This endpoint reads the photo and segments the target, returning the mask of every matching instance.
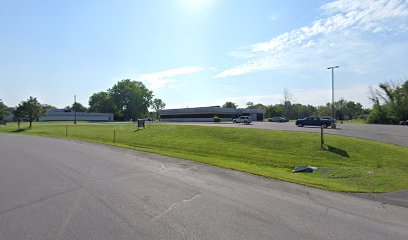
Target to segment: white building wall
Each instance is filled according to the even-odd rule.
[[[165,122],[214,122],[213,118],[172,118],[168,119],[164,118],[165,119],[160,119],[160,121]],[[232,118],[221,118],[221,121],[232,121]]]
[[[167,122],[213,122],[213,118],[195,118],[188,116],[187,118],[183,118],[187,115],[191,114],[192,116],[202,114],[216,116],[224,115],[239,116],[244,115],[248,115],[255,121],[258,119],[256,114],[260,114],[264,115],[266,112],[265,110],[255,109],[235,109],[231,108],[211,107],[200,107],[198,108],[192,108],[172,109],[168,109],[160,110],[160,115],[164,117],[160,121]],[[221,122],[222,121],[232,121],[232,117],[230,118],[222,118]],[[177,115],[183,115],[183,117],[177,118]],[[163,116],[170,116],[173,118],[167,118]]]
[[[76,119],[78,121],[112,121],[114,120],[113,113],[93,113],[80,112],[76,113]],[[75,115],[74,112],[47,112],[47,114],[46,115],[39,118],[39,121],[72,121],[75,119]]]

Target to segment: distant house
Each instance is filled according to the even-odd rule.
[[[170,122],[209,122],[213,121],[213,117],[217,116],[221,118],[221,121],[230,121],[234,118],[241,116],[250,116],[253,121],[263,121],[264,116],[266,112],[265,110],[257,109],[242,109],[224,108],[217,106],[210,107],[185,108],[175,109],[167,109],[159,111],[161,121]]]
[[[47,111],[45,116],[39,117],[38,121],[73,121],[75,118],[75,114],[76,116],[76,120],[79,121],[113,121],[114,119],[113,113],[96,113],[80,112],[76,112],[76,114],[73,112],[65,112],[62,110],[50,110],[48,111]]]

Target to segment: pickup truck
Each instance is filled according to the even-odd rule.
[[[295,125],[299,126],[297,127],[302,127],[307,125],[314,126],[322,126],[325,128],[326,128],[331,125],[331,120],[327,119],[323,119],[318,117],[312,116],[301,119],[296,120]]]

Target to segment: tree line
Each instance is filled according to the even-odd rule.
[[[123,120],[127,121],[150,116],[149,109],[151,106],[156,112],[156,116],[159,117],[158,112],[165,107],[165,103],[160,98],[153,99],[154,95],[142,82],[137,81],[133,81],[129,79],[125,79],[118,82],[111,88],[105,91],[92,94],[89,100],[89,108],[84,107],[81,103],[76,102],[70,106],[66,106],[63,110],[67,112],[75,111],[82,112],[113,113],[116,120]],[[28,121],[31,128],[32,122],[45,115],[47,110],[54,110],[58,109],[54,106],[46,104],[42,104],[34,97],[30,96],[26,101],[22,101],[15,109],[10,112],[15,116],[14,117],[17,122],[24,121]],[[0,99],[0,120],[3,120],[3,116],[8,112],[7,107]]]
[[[303,118],[309,116],[331,116],[332,112],[331,103],[321,106],[304,105],[299,103],[293,103],[289,100],[287,100],[282,103],[271,105],[264,105],[260,103],[256,104],[249,102],[245,105],[247,109],[261,109],[266,111],[265,118],[269,118],[277,116],[281,116],[290,119],[296,119]],[[362,104],[351,101],[341,99],[335,103],[336,115],[339,120],[361,118],[366,114],[368,110],[363,108]],[[226,102],[223,107],[237,108],[237,104],[230,102]]]
[[[265,118],[269,118],[278,116],[283,117],[290,119],[295,119],[304,118],[308,116],[332,116],[332,104],[328,103],[325,105],[316,107],[311,105],[306,105],[298,103],[292,103],[290,96],[289,98],[289,93],[285,88],[284,98],[282,103],[271,105],[265,105],[260,103],[256,104],[252,102],[246,102],[246,109],[260,109],[265,110]],[[369,112],[369,109],[364,109],[361,103],[341,99],[334,103],[335,109],[335,113],[336,117],[340,120],[362,118]],[[238,108],[238,105],[232,102],[227,101],[222,107],[231,108]]]
[[[89,109],[85,108],[82,104],[78,103],[65,107],[65,111],[113,113],[116,120],[128,120],[151,116],[149,108],[154,108],[157,119],[159,116],[158,112],[165,107],[165,103],[160,99],[153,99],[153,93],[141,82],[126,79],[118,82],[111,88],[106,91],[95,93],[89,98]],[[402,83],[387,82],[379,84],[377,90],[371,90],[369,97],[373,104],[372,109],[364,109],[361,103],[341,99],[334,103],[336,118],[340,120],[347,119],[360,119],[364,120],[368,123],[391,124],[397,124],[399,121],[408,120],[408,80]],[[283,116],[292,119],[302,118],[313,115],[324,116],[331,116],[332,107],[331,103],[321,106],[304,105],[299,103],[292,103],[290,95],[287,90],[285,90],[283,102],[278,104],[271,105],[255,104],[249,101],[245,108],[262,109],[266,111],[265,117]],[[31,126],[32,122],[45,114],[47,110],[58,109],[52,105],[42,104],[34,97],[30,97],[25,101],[21,102],[12,112],[16,121],[29,121]],[[0,98],[0,122],[5,114],[10,111]],[[222,107],[237,108],[237,104],[230,102],[226,102]]]
[[[338,100],[334,104],[336,119],[340,120],[355,119],[361,119],[368,123],[389,124],[395,124],[408,119],[408,79],[402,83],[387,82],[379,84],[377,90],[372,90],[369,97],[373,104],[373,108],[364,108],[362,104],[358,102],[350,101],[343,99]],[[286,89],[285,89],[282,103],[271,105],[264,105],[260,103],[256,104],[249,102],[246,104],[246,108],[253,109],[262,109],[266,111],[265,118],[280,116],[290,119],[294,119],[303,118],[309,116],[332,116],[332,104],[330,103],[320,106],[305,105],[298,103],[292,103],[290,95]],[[223,107],[232,108],[236,108],[239,106],[232,102],[226,102]]]

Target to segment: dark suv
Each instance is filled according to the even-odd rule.
[[[323,119],[318,117],[312,116],[301,119],[296,120],[295,124],[299,127],[302,127],[307,125],[314,126],[322,126],[325,128],[326,128],[331,125],[331,120],[327,119]]]

